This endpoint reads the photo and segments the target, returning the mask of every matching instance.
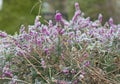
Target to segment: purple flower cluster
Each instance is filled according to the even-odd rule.
[[[99,52],[100,55],[102,51],[106,52],[104,51],[112,50],[112,47],[114,43],[114,40],[117,39],[117,48],[119,48],[120,34],[120,25],[118,24],[119,25],[114,24],[114,22],[112,18],[109,19],[104,25],[102,24],[103,18],[102,14],[99,14],[97,20],[93,21],[90,20],[90,17],[84,17],[84,13],[80,11],[79,4],[75,2],[75,8],[76,10],[73,17],[70,21],[65,20],[60,12],[56,13],[55,18],[56,24],[52,24],[54,23],[50,19],[47,25],[41,23],[39,19],[40,19],[40,16],[36,16],[35,21],[33,25],[29,25],[27,29],[24,25],[21,26],[19,34],[12,36],[7,35],[7,33],[3,32],[0,31],[0,57],[6,56],[6,53],[10,55],[14,55],[14,57],[21,57],[23,63],[23,61],[22,57],[24,57],[24,61],[26,59],[28,63],[32,64],[32,67],[35,68],[40,66],[41,67],[34,70],[40,71],[42,67],[42,71],[45,71],[50,74],[57,73],[58,75],[59,71],[62,75],[62,77],[67,77],[71,80],[69,76],[73,76],[77,74],[78,79],[77,77],[74,81],[73,80],[74,84],[78,84],[79,81],[85,78],[85,72],[83,75],[82,70],[84,72],[85,68],[90,66],[91,64],[90,56],[92,56],[94,52],[95,48],[98,48]],[[10,66],[6,65],[5,64],[2,71],[3,75],[4,76],[11,77],[12,79],[13,75],[10,69]],[[68,83],[67,81],[61,80],[56,80],[55,83],[62,84],[69,84],[72,82]],[[55,71],[56,72],[51,72],[51,66]],[[116,49],[117,52],[120,49]],[[36,62],[32,61],[36,59]],[[82,74],[80,74],[80,70],[81,72]],[[58,66],[61,65],[61,67]]]
[[[20,33],[17,37],[16,35],[15,42],[16,46],[21,49],[26,51],[31,52],[34,47],[36,47],[45,50],[46,53],[50,54],[49,49],[50,51],[53,46],[54,48],[57,43],[58,43],[59,39],[60,36],[64,38],[62,41],[66,41],[67,43],[71,45],[76,43],[80,44],[79,43],[83,41],[91,42],[91,43],[96,40],[96,42],[98,42],[102,44],[105,44],[107,42],[111,42],[117,35],[118,39],[120,35],[120,27],[119,25],[115,25],[112,18],[110,18],[108,22],[104,23],[106,24],[102,26],[102,22],[103,18],[102,14],[99,14],[98,19],[96,21],[92,21],[91,22],[90,17],[85,18],[80,10],[79,5],[78,3],[75,3],[75,7],[76,9],[75,13],[73,17],[69,22],[65,20],[62,16],[62,14],[58,12],[55,16],[56,23],[54,26],[53,24],[51,20],[50,20],[48,25],[41,24],[41,22],[39,20],[40,17],[38,16],[36,17],[34,25],[30,26],[28,26],[28,30],[26,33],[24,26],[21,26]],[[5,34],[4,36],[6,36]],[[19,49],[18,50],[19,52]]]

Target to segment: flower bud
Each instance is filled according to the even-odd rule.
[[[4,38],[7,37],[7,33],[3,32],[0,31],[0,37]]]
[[[102,14],[99,14],[98,19],[101,23],[103,19],[103,18]]]
[[[52,27],[53,25],[52,20],[49,20],[49,27]]]
[[[113,18],[110,18],[109,21],[108,21],[110,26],[113,25]]]
[[[55,19],[57,22],[61,21],[62,17],[62,14],[60,13],[56,13],[55,18]]]
[[[80,4],[76,2],[75,5],[76,11],[79,10],[80,10],[79,5]]]

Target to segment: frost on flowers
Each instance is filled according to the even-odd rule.
[[[103,26],[103,15],[101,14],[98,15],[98,19],[94,21],[90,21],[90,17],[84,17],[84,13],[80,10],[79,5],[78,3],[75,3],[75,9],[76,9],[72,19],[68,21],[63,18],[61,13],[60,12],[56,13],[55,18],[54,18],[56,22],[57,23],[53,24],[52,20],[49,20],[48,24],[42,24],[39,19],[41,18],[37,15],[36,17],[33,25],[29,25],[26,28],[23,24],[20,28],[20,29],[19,33],[12,36],[4,32],[0,31],[0,73],[1,79],[5,79],[9,80],[11,84],[13,84],[12,81],[15,84],[19,83],[38,84],[36,83],[43,84],[53,84],[51,83],[58,84],[80,84],[84,83],[89,84],[96,84],[100,83],[101,84],[104,82],[104,84],[118,84],[120,80],[119,81],[119,76],[116,76],[119,74],[120,52],[120,25],[118,24],[119,25],[114,24],[114,22],[112,18],[110,18]],[[115,79],[114,81],[114,77],[116,77]]]

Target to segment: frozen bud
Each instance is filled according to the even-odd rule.
[[[34,23],[36,28],[38,28],[41,24],[39,20],[40,16],[36,16],[35,23]]]
[[[90,62],[88,61],[84,64],[86,67],[90,65]]]
[[[102,14],[99,14],[98,19],[101,23],[103,19],[103,18]]]
[[[0,31],[0,37],[4,38],[7,37],[7,33]]]
[[[42,30],[42,34],[43,33],[47,35],[49,35],[49,31],[47,26],[44,26]]]
[[[61,21],[62,17],[62,14],[60,13],[56,13],[55,18],[55,19],[57,22]]]
[[[82,11],[81,16],[82,17],[85,15]]]
[[[35,27],[38,28],[41,24],[42,23],[39,22],[35,23]]]
[[[86,21],[89,21],[90,23],[90,17],[88,17],[87,16]]]
[[[72,74],[75,74],[76,72],[73,68],[71,71]]]
[[[113,25],[113,18],[110,18],[108,22],[109,22],[109,25]]]
[[[77,79],[73,81],[73,84],[78,84],[78,80]]]
[[[25,30],[25,26],[23,25],[21,25],[20,30],[20,34],[22,34]]]
[[[42,58],[41,60],[41,64],[42,68],[44,68],[45,70],[46,66],[45,62]]]
[[[17,82],[17,78],[14,78],[13,76],[11,83],[9,84],[19,84]]]
[[[92,27],[98,27],[100,25],[98,20],[96,20],[96,21],[92,23]]]
[[[79,76],[80,79],[83,79],[84,77],[83,73],[82,75],[81,73]]]
[[[41,45],[42,42],[40,38],[37,38],[37,45]]]
[[[78,10],[80,10],[79,5],[79,3],[75,3],[76,12]]]
[[[39,22],[39,20],[40,16],[36,16],[35,21],[35,23]]]
[[[75,7],[76,11],[74,17],[73,15],[72,21],[74,22],[81,13],[79,6],[79,4],[77,3],[75,3]]]
[[[44,48],[46,49],[44,50],[47,55],[49,53],[49,49],[48,48]]]
[[[76,11],[75,14],[72,19],[73,22],[77,20],[77,18],[80,14],[80,11]]]
[[[14,76],[13,75],[12,72],[8,71],[6,71],[4,72],[5,76],[10,77]]]
[[[114,30],[112,27],[109,31],[110,34],[113,34]]]
[[[72,46],[72,50],[73,52],[77,51],[77,48],[73,47]]]
[[[67,75],[69,74],[69,70],[67,69],[63,69],[62,72]]]
[[[53,25],[52,20],[49,20],[49,27],[52,27]]]
[[[88,57],[88,53],[86,53],[85,52],[84,57]]]
[[[64,29],[61,29],[59,33],[61,35],[63,35],[65,31]]]

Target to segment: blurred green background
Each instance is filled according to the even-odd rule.
[[[32,24],[34,24],[34,19],[38,14],[40,5],[42,8],[41,7],[41,12],[42,18],[43,18],[47,20],[51,19],[54,20],[54,15],[57,10],[60,10],[58,11],[62,12],[64,18],[67,18],[65,19],[70,20],[74,14],[74,4],[75,2],[79,2],[80,4],[80,9],[85,13],[85,17],[90,16],[92,20],[98,19],[97,18],[98,14],[101,13],[104,15],[104,22],[108,20],[109,17],[113,17],[116,23],[119,23],[119,18],[118,20],[119,13],[116,12],[116,10],[115,5],[117,0],[42,0],[42,5],[38,2],[41,0],[3,0],[3,5],[1,10],[0,11],[0,30],[5,31],[10,34],[13,34],[19,30],[20,26],[20,25],[24,24],[26,26]],[[43,19],[40,20],[44,23]]]

